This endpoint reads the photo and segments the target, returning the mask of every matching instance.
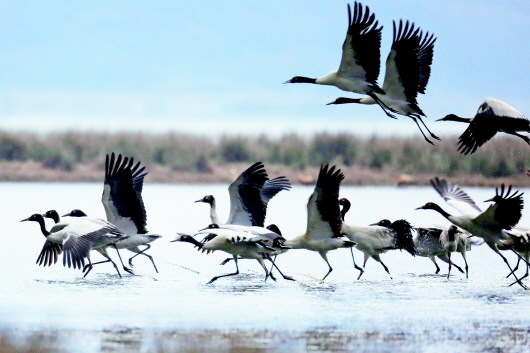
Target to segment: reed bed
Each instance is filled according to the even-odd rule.
[[[264,162],[270,169],[291,177],[294,182],[309,179],[322,162],[339,164],[347,173],[346,184],[380,185],[400,183],[405,184],[425,184],[432,175],[441,175],[466,185],[493,185],[505,181],[520,185],[528,185],[528,178],[524,175],[530,166],[529,147],[522,141],[509,137],[499,137],[489,142],[472,155],[466,156],[459,154],[456,149],[457,136],[447,136],[435,146],[429,145],[419,137],[386,137],[376,136],[364,137],[351,134],[337,134],[321,133],[310,136],[287,134],[279,137],[255,136],[222,136],[214,140],[206,137],[174,133],[159,134],[125,133],[64,132],[41,135],[28,133],[0,132],[0,180],[91,181],[100,180],[106,154],[112,151],[130,156],[148,165],[152,178],[145,181],[168,182],[219,182],[231,179],[231,175],[228,170],[259,160]]]

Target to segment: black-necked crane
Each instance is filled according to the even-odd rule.
[[[230,212],[226,224],[232,225],[264,227],[268,204],[271,199],[282,190],[291,190],[291,185],[288,179],[284,176],[280,176],[270,180],[262,162],[256,162],[240,174],[228,187],[230,199]],[[217,214],[216,201],[213,195],[207,195],[195,202],[203,202],[210,205],[210,216],[211,224],[222,225]],[[282,276],[287,279],[293,279],[288,276],[279,271]],[[271,260],[273,267],[277,265]]]
[[[433,139],[440,139],[430,131],[423,120],[424,114],[416,100],[418,93],[424,93],[430,76],[434,45],[436,39],[433,34],[425,33],[419,28],[415,28],[414,24],[406,21],[404,25],[400,19],[399,26],[393,21],[393,43],[386,61],[386,69],[382,92],[367,92],[367,96],[362,98],[351,98],[341,97],[328,104],[345,104],[349,103],[368,104],[378,104],[389,117],[396,118],[393,113],[409,117],[414,121],[426,141],[433,144],[425,134],[419,123],[420,122]]]
[[[466,232],[461,230],[454,225],[452,225],[442,231],[440,235],[440,242],[445,251],[447,256],[449,260],[448,265],[449,265],[447,277],[449,279],[450,274],[452,265],[451,257],[451,253],[455,252],[459,252],[462,256],[465,264],[465,268],[466,278],[468,278],[468,265],[466,257],[466,251],[470,250],[469,236],[471,236]]]
[[[502,132],[519,137],[530,145],[530,141],[529,137],[519,134],[519,131],[530,132],[530,121],[520,112],[506,103],[500,100],[492,98],[487,98],[479,107],[476,114],[473,118],[466,118],[451,114],[447,115],[443,118],[436,121],[455,121],[468,123],[469,125],[459,138],[458,145],[458,151],[465,155],[474,153],[480,147],[496,135],[497,132]]]
[[[53,242],[47,239],[44,244],[42,249],[37,259],[36,264],[46,267],[56,263],[63,250],[62,243]],[[42,215],[43,217],[52,218],[56,224],[59,223],[60,218],[56,210],[51,210]],[[41,230],[44,236],[46,237],[51,233],[47,231],[44,224],[41,225]]]
[[[521,280],[529,276],[530,262],[530,230],[518,227],[508,231],[503,231],[508,237],[508,239],[502,241],[497,247],[501,250],[513,250],[519,254],[518,260],[515,267],[513,268],[513,272],[517,271],[518,268],[521,261],[521,259],[525,262],[526,272],[523,276],[519,278]],[[512,274],[510,273],[507,277],[508,277]],[[516,283],[515,281],[512,285]]]
[[[119,229],[113,224],[105,220],[97,218],[90,217],[83,211],[79,209],[75,209],[66,214],[62,215],[62,217],[71,217],[73,218],[72,222],[83,221],[90,222],[98,225],[102,227],[106,227]],[[112,246],[116,251],[123,269],[130,274],[135,274],[132,270],[124,265],[119,250],[118,243],[122,242],[122,244],[129,244],[128,240],[129,236],[124,237],[116,242]],[[90,270],[97,264],[101,264],[109,262],[110,257],[108,257],[105,250],[105,254],[100,250],[96,248],[96,250],[102,254],[106,259],[105,260],[90,264]]]
[[[377,84],[380,68],[380,48],[382,27],[378,27],[378,23],[375,19],[375,15],[370,13],[368,6],[363,7],[359,2],[354,3],[353,16],[350,5],[348,3],[348,28],[346,36],[342,46],[342,55],[340,64],[338,69],[318,78],[310,78],[302,76],[296,76],[283,83],[307,83],[323,85],[331,85],[345,91],[363,94],[370,94],[374,92],[381,93],[385,93]]]
[[[230,207],[230,213],[226,224],[235,224],[239,225],[264,227],[268,203],[272,197],[283,190],[291,190],[291,185],[288,179],[284,175],[270,180],[262,162],[256,162],[244,171],[229,185]],[[220,220],[217,214],[215,198],[211,195],[207,195],[196,202],[203,202],[210,205],[210,214],[211,224],[223,224]]]
[[[160,238],[160,235],[149,233],[146,228],[146,211],[141,194],[143,187],[143,179],[147,174],[139,161],[135,165],[133,158],[124,157],[120,154],[117,158],[114,153],[106,156],[104,187],[102,195],[102,201],[105,211],[107,220],[92,218],[90,219],[103,225],[112,224],[128,235],[128,238],[122,240],[115,244],[117,249],[126,249],[136,254],[129,259],[129,264],[132,268],[132,259],[139,255],[144,255],[151,261],[156,272],[159,272],[151,255],[144,252],[151,248],[150,243]],[[77,217],[87,217],[86,213],[76,208],[64,216]],[[124,266],[125,271],[132,273],[131,269]],[[146,246],[141,250],[138,246]]]
[[[240,258],[253,259],[257,260],[265,271],[265,281],[270,275],[270,274],[264,263],[264,259],[277,251],[276,247],[284,247],[283,243],[284,239],[281,235],[277,234],[266,228],[256,227],[241,226],[229,228],[212,224],[207,228],[198,232],[193,236],[186,234],[180,234],[174,241],[188,242],[197,246],[200,250],[208,252],[213,251],[223,251],[231,254],[236,266],[236,272],[213,277],[208,283],[209,284],[223,277],[233,276],[239,274],[238,259]],[[194,237],[200,237],[204,238],[199,242]]]
[[[116,226],[130,237],[116,244],[118,249],[126,249],[136,254],[129,259],[129,265],[133,267],[132,261],[136,256],[141,255],[145,256],[151,261],[156,272],[159,273],[152,256],[145,252],[151,248],[150,243],[160,238],[161,235],[149,233],[146,227],[147,223],[147,215],[142,196],[143,182],[146,175],[145,168],[139,161],[135,164],[133,158],[124,157],[123,160],[121,153],[116,159],[114,152],[109,156],[107,153],[105,163],[105,171],[104,188],[102,196],[102,201],[105,211],[107,220]],[[138,246],[145,246],[141,251]]]
[[[450,222],[476,236],[483,238],[486,244],[503,259],[507,266],[519,285],[526,289],[524,285],[513,271],[507,259],[503,256],[499,250],[498,245],[509,237],[503,230],[510,230],[517,224],[521,217],[521,213],[523,206],[522,192],[512,191],[511,185],[506,189],[503,184],[500,188],[496,188],[496,196],[486,201],[494,203],[486,211],[482,212],[469,196],[457,185],[449,183],[445,180],[436,177],[431,179],[431,183],[435,189],[449,205],[460,211],[461,215],[458,216],[452,215],[433,202],[429,202],[416,209],[430,209],[439,213]]]
[[[327,258],[327,252],[341,248],[350,248],[356,244],[347,238],[341,233],[342,229],[342,221],[338,199],[340,184],[344,177],[342,171],[334,166],[323,164],[320,168],[319,174],[315,188],[307,203],[307,224],[306,233],[285,241],[285,246],[295,249],[305,249],[318,252],[328,266],[328,271],[322,279],[323,281],[333,270]]]
[[[256,226],[247,226],[226,224],[224,225],[216,225],[216,227],[229,229],[237,232],[239,231],[252,234],[263,238],[263,243],[270,248],[274,249],[274,252],[263,253],[263,258],[268,260],[273,264],[269,273],[270,276],[274,281],[275,279],[272,273],[272,268],[276,268],[282,277],[287,280],[294,280],[293,278],[284,274],[278,267],[275,262],[277,256],[286,252],[291,248],[284,245],[285,239],[278,227],[274,223],[264,228]],[[233,258],[229,258],[222,261],[221,266],[227,263]],[[244,257],[240,257],[240,259],[244,259]]]
[[[413,238],[417,256],[429,258],[434,264],[436,268],[435,274],[440,273],[440,268],[436,262],[436,258],[448,264],[450,263],[464,274],[464,270],[454,263],[447,255],[447,253],[440,241],[440,234],[445,230],[437,227],[414,227],[416,233],[414,240]]]
[[[60,244],[64,253],[63,258],[63,265],[65,266],[82,269],[85,278],[91,270],[93,265],[90,260],[90,250],[95,250],[101,253],[106,259],[112,263],[118,274],[121,277],[120,273],[117,266],[108,255],[106,249],[120,240],[124,239],[128,236],[122,232],[117,228],[111,225],[106,226],[87,220],[82,220],[70,223],[61,223],[57,224],[48,231],[45,227],[44,215],[36,213],[21,221],[33,221],[38,223],[42,232],[45,236],[48,242]],[[85,266],[84,259],[87,258],[89,264]]]
[[[365,265],[369,258],[372,258],[381,264],[386,272],[391,276],[388,267],[381,261],[380,254],[387,252],[388,250],[401,249],[405,250],[414,256],[415,251],[412,234],[412,227],[409,222],[402,220],[398,220],[394,222],[390,222],[387,226],[382,226],[377,223],[367,226],[359,226],[343,223],[342,232],[347,238],[356,243],[355,247],[364,254],[363,268],[359,269],[354,260],[354,266],[361,271],[358,278],[359,280],[364,272]],[[350,201],[345,198],[341,198],[339,203],[343,206],[342,214],[344,217],[351,206]]]
[[[509,238],[501,242],[497,247],[501,250],[512,250],[516,251],[519,255],[518,260],[513,270],[515,272],[518,268],[522,259],[526,264],[526,272],[524,276],[519,278],[522,279],[528,277],[530,268],[530,229],[521,227],[514,227],[511,231],[503,231]],[[530,170],[528,170],[527,174],[530,178]],[[512,274],[510,273],[507,277],[508,277]]]

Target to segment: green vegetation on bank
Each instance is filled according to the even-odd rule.
[[[419,175],[428,173],[450,177],[459,175],[476,176],[487,178],[503,178],[523,175],[530,166],[529,146],[517,139],[508,137],[495,138],[470,156],[460,155],[456,149],[457,137],[446,137],[435,146],[428,145],[421,137],[361,137],[350,134],[318,134],[308,137],[292,134],[271,138],[263,135],[258,137],[224,136],[214,140],[204,137],[172,133],[162,134],[127,133],[92,133],[66,132],[41,135],[26,133],[0,132],[0,162],[22,162],[33,161],[39,163],[46,169],[66,171],[73,171],[81,165],[88,164],[103,165],[105,154],[112,151],[125,154],[150,165],[159,165],[175,172],[202,173],[211,173],[213,166],[229,163],[249,163],[260,160],[267,164],[287,166],[293,170],[303,171],[307,168],[313,168],[323,162],[336,163],[346,168],[353,168],[374,173]]]

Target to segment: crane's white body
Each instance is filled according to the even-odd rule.
[[[357,226],[349,224],[343,224],[343,234],[348,238],[356,243],[355,248],[356,248],[364,253],[369,257],[378,255],[387,251],[393,246],[393,232],[388,228],[380,226]]]
[[[372,92],[372,85],[368,83],[365,79],[364,71],[357,66],[352,66],[352,71],[345,75],[336,70],[332,71],[325,75],[316,79],[315,83],[322,85],[327,85],[336,87],[344,91],[357,93],[364,94],[368,92]]]

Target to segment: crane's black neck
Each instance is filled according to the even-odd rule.
[[[52,214],[51,212],[49,216],[56,224],[60,222],[60,218],[58,213],[57,212],[53,212]]]
[[[339,97],[334,101],[327,104],[328,105],[346,104],[353,103],[361,103],[361,99],[359,98],[355,98]]]
[[[345,199],[341,199],[340,201],[340,205],[342,205],[342,208],[340,212],[341,213],[341,217],[343,221],[345,220],[345,216],[347,212],[348,212],[351,207],[351,204],[349,200]]]
[[[48,237],[51,233],[46,229],[45,224],[44,218],[40,218],[36,220],[39,223],[42,234],[46,237]]]
[[[291,79],[291,80],[284,82],[287,83],[309,83],[316,84],[316,78],[312,78],[301,76],[296,76]]]
[[[472,118],[466,118],[458,116],[454,114],[448,114],[443,120],[460,122],[469,123],[472,121]]]
[[[448,238],[450,242],[456,241],[455,240],[455,236],[457,229],[457,228],[453,226],[452,225],[448,231]]]
[[[310,83],[315,84],[316,82],[316,78],[303,77],[299,77],[299,81],[298,82],[306,83]]]
[[[433,204],[431,208],[439,213],[444,217],[449,220],[449,218],[451,215],[440,207],[439,205],[435,204]]]

